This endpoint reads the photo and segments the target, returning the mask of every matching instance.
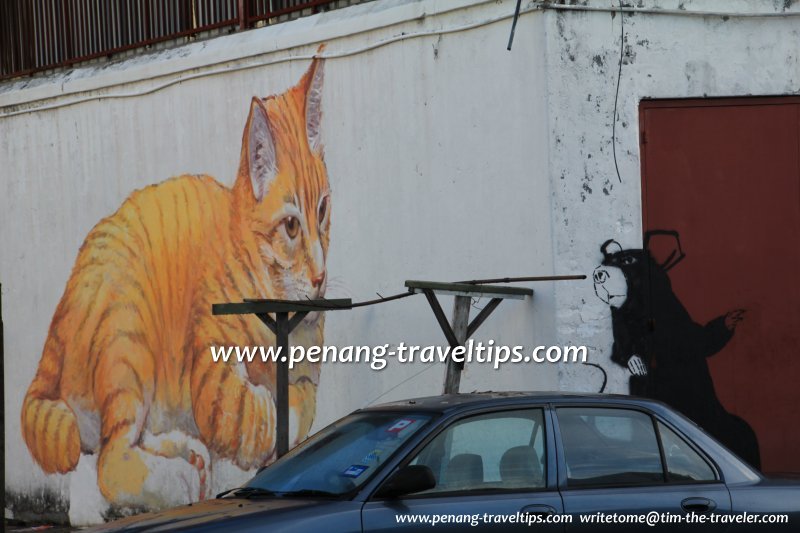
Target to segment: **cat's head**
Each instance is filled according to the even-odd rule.
[[[297,85],[281,94],[264,98],[253,97],[243,136],[240,166],[234,190],[234,214],[266,265],[274,294],[269,297],[281,299],[301,299],[323,297],[327,283],[326,258],[328,249],[331,208],[330,191],[321,143],[319,139],[323,74],[323,60],[314,58],[310,67]]]

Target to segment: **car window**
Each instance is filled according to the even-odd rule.
[[[545,446],[542,409],[527,409],[479,415],[457,421],[441,432],[412,460],[411,464],[429,466],[433,472],[437,483],[434,488],[418,494],[488,490],[519,490],[538,489],[545,486]]]
[[[557,414],[567,470],[567,483],[569,487],[580,487],[618,485],[646,485],[665,482],[657,438],[651,417],[641,412],[625,409],[581,408],[557,408]]]
[[[352,491],[372,477],[398,449],[423,427],[431,418],[429,414],[405,412],[381,412],[368,411],[350,415],[325,428],[292,450],[273,464],[257,474],[247,485],[283,494],[307,492],[324,493],[339,495]]]
[[[686,441],[665,425],[660,422],[658,423],[668,474],[668,480],[672,482],[701,481],[713,481],[717,479],[714,470],[705,459],[690,447]]]

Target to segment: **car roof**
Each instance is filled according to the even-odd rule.
[[[656,401],[625,395],[572,392],[539,391],[533,392],[510,391],[488,391],[480,392],[452,394],[424,397],[395,401],[369,407],[361,410],[390,410],[431,411],[440,413],[468,409],[500,406],[534,402],[539,403],[559,402],[576,403],[622,403],[630,405],[644,405],[657,409],[661,404]]]

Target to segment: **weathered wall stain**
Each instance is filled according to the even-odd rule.
[[[21,523],[42,522],[54,524],[68,524],[69,503],[56,491],[45,488],[37,490],[24,492],[13,490],[5,490],[5,507],[12,512],[15,520]]]

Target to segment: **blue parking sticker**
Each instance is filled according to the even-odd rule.
[[[357,478],[365,471],[370,467],[361,465],[352,465],[345,470],[342,475],[346,477]]]

